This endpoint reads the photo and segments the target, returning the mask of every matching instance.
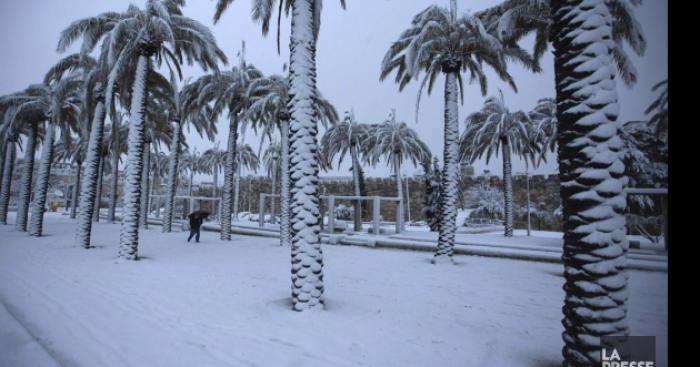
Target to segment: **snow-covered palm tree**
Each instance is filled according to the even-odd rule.
[[[391,167],[393,173],[396,181],[397,189],[397,197],[403,200],[403,196],[402,181],[400,172],[402,163],[408,161],[415,165],[431,157],[430,149],[420,138],[414,130],[408,127],[406,123],[396,121],[395,111],[391,112],[389,119],[380,124],[370,125],[368,133],[368,138],[363,142],[364,146],[366,160],[373,166],[377,164],[382,158],[386,159],[386,164]],[[403,228],[404,224],[404,216],[402,202],[401,200],[396,222]]]
[[[144,8],[131,5],[122,13],[109,33],[107,40],[108,58],[113,75],[118,71],[126,69],[131,70],[134,76],[131,88],[131,96],[127,158],[124,191],[124,204],[121,228],[119,257],[128,260],[138,260],[138,230],[140,211],[140,202],[145,130],[144,118],[148,75],[154,61],[160,66],[163,62],[175,73],[180,74],[180,64],[186,60],[189,64],[196,61],[203,70],[218,69],[217,61],[226,61],[224,54],[216,45],[214,36],[207,27],[196,21],[183,15],[181,8],[184,4],[184,0],[148,0]],[[112,86],[108,81],[107,86]]]
[[[657,97],[648,107],[645,111],[647,115],[652,114],[649,120],[649,124],[655,127],[656,133],[663,139],[668,130],[668,79],[664,79],[656,84],[652,88],[652,92],[658,92],[659,93]]]
[[[495,35],[506,45],[514,45],[523,38],[534,33],[533,55],[537,62],[544,55],[550,42],[555,42],[554,32],[556,23],[551,0],[507,0],[495,6],[475,13],[482,21],[489,32]],[[637,72],[625,50],[627,46],[639,56],[643,55],[646,49],[646,41],[639,23],[634,16],[633,6],[641,5],[642,0],[603,0],[613,18],[612,29],[612,44],[610,50],[619,75],[629,87],[637,81]]]
[[[40,139],[42,124],[48,119],[41,105],[26,104],[26,99],[18,99],[11,96],[0,97],[0,116],[5,116],[4,122],[0,127],[0,138],[7,143],[3,148],[10,149],[8,157],[16,155],[12,151],[19,140],[19,135],[24,135],[25,146],[23,147],[24,155],[22,166],[22,171],[15,228],[20,231],[26,231],[32,186],[36,146]],[[0,168],[0,172],[5,172],[6,176],[0,175],[4,179],[8,180],[0,191],[0,223],[6,224],[7,207],[9,200],[10,187],[14,162],[14,158],[4,163],[9,165],[9,171],[4,169],[4,165]],[[17,92],[14,96],[22,95],[23,92]]]
[[[192,82],[193,90],[197,92],[192,95],[197,97],[192,106],[193,111],[212,105],[211,117],[213,121],[225,112],[227,113],[229,128],[226,150],[227,154],[224,169],[224,178],[221,213],[221,240],[231,240],[231,219],[234,193],[233,189],[237,160],[236,156],[239,131],[245,122],[243,115],[249,104],[247,97],[247,90],[252,80],[262,77],[262,73],[253,65],[246,64],[242,50],[238,66],[231,67],[232,69],[204,76]]]
[[[542,159],[547,152],[556,152],[557,132],[556,101],[552,98],[543,98],[538,100],[534,109],[529,112],[529,116],[533,123],[533,130],[535,133],[534,139],[539,146],[539,150],[541,153],[540,159]]]
[[[261,163],[259,158],[255,153],[250,145],[240,142],[242,143],[237,144],[237,151],[236,156],[238,160],[236,177],[234,187],[234,195],[233,216],[237,221],[238,215],[240,197],[240,181],[242,168],[246,168],[250,172],[256,172]]]
[[[79,190],[82,168],[82,163],[84,160],[87,147],[87,138],[83,138],[80,131],[77,138],[70,138],[68,146],[61,141],[55,145],[54,162],[67,162],[72,165],[76,165],[76,172],[74,180],[73,189],[71,196],[71,204],[70,215],[73,220],[75,217],[77,206],[77,199],[79,195]],[[17,224],[18,230],[20,225]]]
[[[218,181],[218,177],[219,173],[224,166],[226,158],[226,152],[219,148],[219,142],[217,142],[215,147],[207,150],[202,153],[202,160],[203,164],[206,169],[205,173],[213,175],[213,187],[212,196],[217,198]]]
[[[358,123],[355,118],[353,111],[346,111],[344,118],[327,129],[321,140],[321,155],[327,162],[328,166],[332,166],[331,162],[337,157],[339,166],[346,155],[350,155],[353,175],[354,196],[360,196],[360,180],[359,173],[361,169],[360,165],[361,159],[363,143],[368,137],[369,128],[367,124]],[[354,204],[354,230],[359,232],[362,228],[361,215],[361,201],[357,200]]]
[[[180,167],[181,172],[185,172],[189,175],[188,186],[188,196],[192,196],[193,192],[193,187],[194,175],[198,173],[202,173],[204,170],[204,164],[202,160],[202,155],[195,149],[191,152],[183,152]],[[193,210],[194,208],[186,207],[185,213]]]
[[[608,335],[624,335],[628,333],[627,314],[627,276],[625,272],[625,258],[627,247],[624,212],[626,207],[624,165],[622,161],[623,145],[619,135],[619,125],[616,121],[619,109],[615,78],[615,29],[618,21],[613,18],[608,0],[563,0],[551,3],[552,26],[558,129],[558,154],[564,225],[563,258],[565,281],[563,352],[565,366],[587,366],[600,364],[600,337]]]
[[[34,200],[30,208],[31,213],[28,233],[33,236],[41,236],[43,231],[43,217],[47,198],[51,165],[53,163],[55,136],[57,128],[61,132],[60,136],[65,143],[69,139],[71,132],[76,131],[82,106],[81,97],[83,82],[81,73],[65,69],[51,68],[45,76],[43,83],[32,85],[23,91],[12,96],[9,102],[16,104],[18,109],[33,109],[38,114],[44,114],[47,118],[44,129],[45,133],[42,146],[42,152],[34,190]]]
[[[290,181],[291,199],[290,203],[292,234],[292,291],[293,309],[299,311],[323,306],[323,264],[320,237],[320,226],[321,220],[318,198],[318,180],[319,164],[317,159],[318,143],[316,138],[318,126],[318,116],[315,100],[317,95],[316,84],[316,42],[320,27],[322,0],[254,0],[252,18],[262,24],[262,34],[267,34],[274,9],[278,7],[278,24],[281,18],[282,9],[291,14],[290,58],[289,69],[290,89],[292,97],[288,102],[290,117]],[[233,0],[218,0],[214,17],[215,23]],[[340,0],[341,5],[345,9],[345,0]],[[279,24],[278,26],[278,51],[279,49]]]
[[[504,236],[513,237],[513,202],[512,169],[511,157],[513,153],[520,156],[530,159],[529,153],[535,150],[535,142],[531,140],[532,123],[528,114],[522,111],[510,111],[505,103],[503,93],[497,96],[487,98],[481,110],[471,114],[465,119],[466,128],[460,140],[460,154],[462,159],[471,163],[485,156],[487,164],[492,157],[497,156],[500,150],[503,163],[503,182],[505,225]]]
[[[111,181],[110,185],[108,215],[107,221],[114,224],[116,220],[116,211],[119,181],[119,164],[121,160],[121,153],[127,150],[127,144],[126,137],[128,134],[128,125],[123,122],[126,115],[121,111],[116,111],[112,116],[111,123],[108,137],[105,141],[110,152],[111,166]]]
[[[440,197],[441,203],[441,222],[437,248],[433,262],[452,259],[456,226],[456,210],[458,171],[458,147],[459,133],[458,110],[458,94],[462,94],[462,72],[470,72],[470,81],[477,81],[480,85],[482,94],[486,94],[487,85],[483,64],[490,66],[499,77],[515,88],[514,82],[506,69],[506,60],[517,60],[537,70],[527,54],[516,46],[506,48],[493,36],[487,32],[479,19],[469,14],[458,15],[457,11],[456,0],[450,0],[450,9],[434,6],[430,6],[415,16],[410,26],[389,49],[382,62],[380,80],[385,78],[396,69],[396,80],[401,91],[413,78],[417,79],[421,71],[426,72],[419,89],[418,103],[423,89],[427,85],[428,93],[431,92],[435,81],[441,73],[445,76],[445,94],[443,171]],[[415,109],[417,116],[418,102]]]
[[[277,177],[280,175],[280,161],[282,153],[282,148],[281,144],[274,140],[272,140],[262,154],[262,160],[265,166],[267,174],[271,179],[271,186],[270,209],[271,223],[276,223],[276,215],[275,198]],[[284,232],[282,232],[282,237],[284,237]]]
[[[198,81],[184,85],[181,90],[177,91],[177,83],[172,80],[170,88],[170,101],[172,105],[168,110],[170,122],[170,140],[169,144],[170,156],[168,170],[168,179],[166,189],[164,214],[162,231],[166,233],[171,231],[175,205],[174,199],[178,185],[178,180],[182,150],[186,143],[184,139],[183,127],[193,127],[200,136],[206,135],[209,140],[213,140],[216,133],[216,127],[212,119],[213,114],[207,103],[199,103],[201,77]],[[165,90],[165,84],[160,84]]]
[[[260,77],[251,82],[247,92],[249,103],[246,113],[246,117],[255,129],[262,128],[264,135],[271,136],[275,128],[280,130],[280,167],[279,171],[280,181],[280,198],[281,220],[280,226],[281,234],[281,245],[291,245],[291,238],[289,212],[289,154],[289,112],[287,104],[289,99],[289,79],[278,75],[272,75],[268,77]],[[316,105],[319,112],[319,119],[326,127],[329,121],[337,121],[337,113],[331,104],[317,93],[316,100]],[[271,201],[274,205],[274,196]]]

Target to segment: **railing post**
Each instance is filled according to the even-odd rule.
[[[334,195],[330,195],[329,194],[328,199],[329,225],[329,234],[333,234],[334,230],[335,210],[335,197]]]
[[[264,208],[265,200],[265,194],[260,193],[259,208],[259,227],[262,228],[264,227],[264,223],[265,207]]]
[[[667,195],[661,195],[660,202],[661,200],[661,205],[662,213],[664,242],[665,250],[668,251],[668,245],[669,247],[668,240],[668,202]]]
[[[380,201],[379,197],[375,196],[373,198],[373,234],[378,235],[379,233],[380,223],[379,219],[380,215]]]
[[[160,204],[161,199],[160,196],[157,196],[156,199],[156,218],[160,218],[161,210],[161,202]]]
[[[395,231],[398,235],[401,231],[403,226],[403,202],[402,198],[399,198],[396,209],[396,220]]]

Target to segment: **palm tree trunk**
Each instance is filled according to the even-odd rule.
[[[4,187],[4,177],[5,167],[6,148],[7,144],[0,144],[0,192],[2,192],[2,188]]]
[[[443,170],[439,199],[440,218],[438,246],[432,262],[445,261],[452,261],[456,228],[456,212],[458,172],[458,141],[459,137],[458,114],[458,92],[456,71],[446,72],[445,95],[445,114]]]
[[[280,209],[281,213],[280,224],[280,244],[283,246],[290,246],[291,244],[290,228],[289,197],[290,192],[289,187],[289,120],[280,120],[281,146],[280,169]]]
[[[186,215],[191,212],[194,211],[194,207],[190,207],[190,203],[192,203],[193,187],[193,185],[194,167],[191,167],[190,172],[189,182],[188,189],[188,193],[189,199],[186,201],[187,209],[184,214]]]
[[[14,141],[10,141],[6,143],[6,149],[4,159],[4,165],[2,181],[2,187],[0,193],[0,224],[7,224],[7,217],[11,188],[12,176],[14,168],[14,164],[16,157],[16,146]]]
[[[233,210],[233,220],[238,221],[239,206],[240,198],[240,182],[241,168],[240,155],[236,155],[238,160],[236,165],[237,169],[234,180],[235,181],[234,186],[234,202],[232,212]]]
[[[93,215],[92,219],[95,223],[99,222],[99,218],[101,206],[102,191],[103,183],[104,170],[105,162],[104,157],[100,157],[98,169],[97,179],[96,194],[94,205]]]
[[[119,160],[120,154],[119,149],[119,145],[118,128],[114,128],[112,132],[112,136],[114,140],[112,145],[112,149],[111,160],[112,158],[111,172],[112,180],[110,188],[110,199],[108,217],[108,221],[111,223],[115,223],[116,208],[118,192]]]
[[[399,228],[404,229],[404,221],[403,198],[403,188],[401,176],[400,171],[400,165],[398,153],[397,151],[394,155],[393,167],[395,175],[395,181],[397,188],[397,197],[400,201],[397,202],[396,219],[397,224]]]
[[[353,176],[354,194],[356,196],[361,196],[360,183],[359,170],[360,170],[357,153],[357,147],[353,145],[349,148],[351,149],[351,155]],[[358,232],[362,230],[362,206],[361,208],[362,200],[357,200],[354,204],[354,231]]]
[[[34,236],[41,236],[43,231],[43,217],[47,198],[50,174],[52,159],[53,161],[55,125],[53,121],[47,121],[40,164],[34,192],[34,201],[31,210],[30,224],[28,230],[29,235]]]
[[[141,196],[141,179],[144,149],[145,129],[144,119],[145,111],[146,78],[150,65],[150,58],[146,55],[148,51],[143,51],[139,57],[132,89],[132,98],[129,125],[127,158],[124,188],[124,202],[120,234],[120,244],[119,257],[128,260],[138,260],[138,245],[139,231],[138,227],[140,214],[139,207]]]
[[[503,181],[504,203],[504,211],[505,221],[504,236],[509,237],[513,237],[513,197],[512,174],[511,151],[509,139],[505,139],[502,142],[503,166]]]
[[[148,229],[148,215],[149,207],[148,203],[149,199],[150,159],[150,143],[146,142],[145,144],[143,156],[142,179],[141,184],[140,221],[140,225],[144,228]]]
[[[317,114],[315,106],[316,88],[316,73],[315,56],[316,52],[314,14],[316,0],[295,0],[292,5],[292,17],[290,47],[290,89],[291,99],[287,105],[291,113],[290,130],[290,173],[291,195],[290,209],[292,214],[291,222],[292,236],[291,256],[292,268],[292,290],[293,310],[300,311],[324,307],[323,262],[320,238],[320,222],[318,182],[319,167],[316,154],[318,150],[317,133]]]
[[[557,142],[564,227],[564,241],[563,256],[565,283],[563,348],[564,366],[588,366],[600,364],[600,337],[610,335],[627,335],[627,276],[625,269],[627,246],[624,211],[626,207],[624,165],[621,159],[622,145],[616,120],[619,108],[614,76],[614,68],[610,53],[612,34],[612,19],[606,0],[552,0],[554,57],[558,128]]]
[[[25,154],[23,170],[18,203],[17,215],[15,224],[15,228],[20,231],[26,231],[27,227],[28,211],[30,203],[32,179],[33,178],[34,162],[35,148],[37,136],[37,126],[33,122],[29,127],[30,129],[27,136],[27,144],[25,148]],[[77,190],[73,189],[73,201],[75,201],[75,193]]]
[[[75,220],[77,213],[77,203],[79,199],[80,191],[80,183],[82,171],[82,162],[76,160],[76,175],[74,181],[73,190],[71,198],[71,203],[70,218]]]
[[[226,156],[226,161],[224,169],[224,180],[223,195],[221,211],[221,240],[231,241],[231,221],[233,190],[234,173],[237,167],[236,155],[238,134],[238,116],[233,116],[230,122]]]
[[[276,206],[275,198],[276,190],[276,180],[278,172],[277,162],[279,162],[276,158],[272,161],[278,161],[273,163],[271,175],[271,187],[270,206],[270,217],[271,215],[270,221],[272,224],[276,223],[276,210],[275,212]]]
[[[100,147],[102,143],[105,114],[104,96],[102,91],[97,91],[97,101],[90,133],[85,160],[85,168],[81,185],[81,194],[79,198],[78,219],[78,224],[76,228],[76,244],[84,248],[90,248],[91,244],[91,239],[92,217],[94,210],[94,204],[96,196],[97,180],[100,161]]]
[[[178,181],[178,172],[180,149],[180,141],[181,121],[177,120],[171,124],[172,132],[172,139],[170,149],[170,155],[168,171],[168,183],[166,189],[165,204],[162,231],[164,233],[171,232],[174,213],[174,202]]]

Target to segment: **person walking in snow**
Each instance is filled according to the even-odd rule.
[[[190,227],[190,234],[187,240],[188,243],[196,234],[196,242],[199,243],[200,235],[200,229],[204,219],[209,216],[209,212],[200,211],[196,211],[188,215]]]

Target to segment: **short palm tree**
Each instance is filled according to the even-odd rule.
[[[252,18],[262,24],[262,34],[267,35],[274,8],[278,7],[278,24],[281,18],[282,9],[291,14],[290,60],[289,77],[292,96],[288,102],[290,117],[290,181],[291,199],[290,203],[292,235],[292,300],[294,310],[300,311],[323,306],[323,265],[320,235],[321,219],[318,198],[318,179],[319,165],[317,157],[318,147],[316,136],[318,127],[318,110],[315,105],[317,93],[316,86],[316,42],[320,27],[322,0],[254,0]],[[233,0],[218,0],[214,17],[215,23]],[[345,0],[340,0],[341,6],[345,8]],[[279,25],[278,27],[278,51],[279,49]]]
[[[337,156],[339,166],[346,155],[350,155],[353,175],[354,196],[361,196],[360,185],[361,156],[364,152],[362,149],[364,141],[368,138],[369,128],[367,124],[358,123],[355,118],[353,111],[348,111],[342,120],[332,125],[325,133],[321,140],[321,156],[328,161],[328,166],[332,166],[332,162]],[[354,204],[354,230],[359,232],[362,228],[361,215],[361,201],[357,200]]]
[[[74,179],[73,190],[71,194],[71,208],[70,215],[73,220],[75,217],[77,206],[77,199],[79,195],[79,189],[82,167],[82,162],[84,161],[87,143],[87,139],[80,136],[78,138],[69,140],[69,144],[67,145],[62,142],[56,143],[54,161],[57,162],[67,162],[72,165],[75,164],[76,168],[76,174]]]
[[[277,178],[280,174],[280,163],[282,152],[282,145],[276,141],[272,140],[262,154],[262,160],[265,166],[268,176],[271,180],[271,186],[270,209],[271,223],[276,223],[276,209],[275,204],[276,186]]]
[[[226,157],[226,152],[219,148],[219,143],[217,142],[215,147],[207,150],[202,153],[202,161],[207,168],[206,173],[213,175],[213,189],[212,196],[217,197],[218,181],[218,176],[225,163]]]
[[[497,97],[488,97],[480,111],[470,114],[465,120],[466,129],[460,140],[461,158],[470,163],[485,156],[487,162],[501,150],[503,165],[503,186],[505,209],[505,237],[513,237],[513,202],[512,169],[511,157],[513,153],[521,156],[532,151],[535,144],[531,139],[532,124],[529,115],[522,111],[510,111],[506,105],[502,93]]]
[[[423,70],[425,74],[419,90],[418,103],[420,99],[420,93],[427,84],[429,94],[437,77],[442,73],[445,77],[445,95],[443,171],[440,197],[441,203],[441,222],[437,248],[433,261],[452,260],[456,227],[456,210],[458,173],[458,147],[459,133],[458,110],[458,94],[462,89],[462,72],[470,72],[470,81],[479,81],[482,94],[486,94],[487,85],[483,64],[490,66],[500,78],[506,81],[515,89],[514,83],[506,68],[506,60],[510,59],[517,60],[534,69],[538,70],[528,55],[516,46],[504,48],[496,38],[487,32],[479,19],[467,14],[458,16],[456,0],[450,0],[450,9],[434,6],[430,6],[414,17],[411,25],[389,49],[382,62],[380,80],[386,78],[393,70],[397,71],[395,80],[401,90]]]
[[[387,165],[391,167],[393,173],[396,181],[397,189],[397,197],[401,199],[397,213],[397,222],[403,229],[404,223],[403,197],[402,181],[400,172],[402,163],[408,161],[415,165],[431,157],[430,149],[420,138],[414,130],[408,127],[405,122],[397,122],[395,112],[392,111],[388,120],[380,124],[370,125],[368,133],[368,139],[365,140],[363,149],[366,151],[366,159],[370,164],[375,165],[383,158],[385,157]]]
[[[188,196],[192,197],[193,193],[193,187],[194,175],[198,173],[202,173],[204,170],[204,165],[202,159],[202,155],[195,149],[191,152],[183,152],[180,166],[180,170],[188,173],[189,177],[188,184]],[[185,214],[186,214],[194,209],[187,206],[185,210]]]
[[[107,46],[109,63],[114,73],[125,68],[133,70],[134,78],[131,87],[131,95],[128,144],[124,191],[124,204],[121,228],[119,257],[128,260],[138,260],[138,231],[140,211],[140,201],[145,132],[144,116],[146,99],[147,78],[154,59],[159,66],[164,62],[174,72],[180,73],[179,65],[185,60],[190,63],[196,61],[203,70],[218,69],[217,61],[226,61],[224,54],[216,45],[214,36],[204,25],[183,15],[181,8],[185,2],[181,0],[148,0],[144,9],[132,5],[122,14],[110,32]]]
[[[628,248],[625,233],[625,169],[622,159],[624,149],[620,136],[617,120],[619,107],[615,79],[615,43],[618,20],[611,13],[610,2],[605,0],[563,0],[551,3],[552,26],[558,129],[557,140],[564,227],[563,259],[565,283],[563,347],[564,366],[587,366],[600,364],[600,338],[609,335],[625,335],[629,332],[627,320],[627,277],[625,269],[625,256]]]
[[[261,163],[259,158],[255,153],[250,145],[241,142],[240,144],[237,144],[237,150],[236,156],[238,160],[236,177],[234,187],[234,196],[233,217],[238,221],[239,200],[240,192],[240,181],[242,168],[245,167],[247,171],[256,173]]]

